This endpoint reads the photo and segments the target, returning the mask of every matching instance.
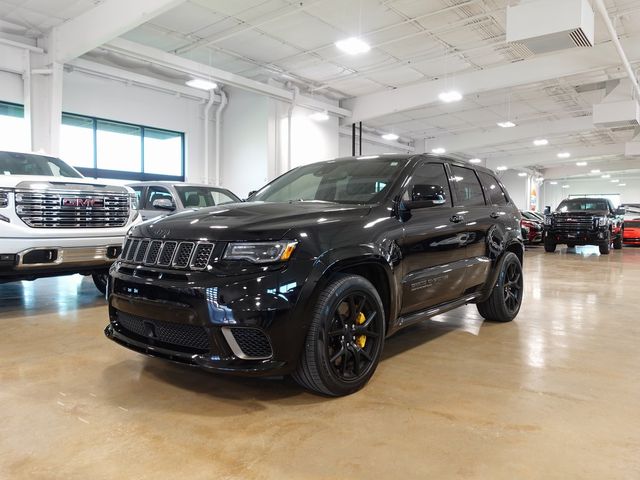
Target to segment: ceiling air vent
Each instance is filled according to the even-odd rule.
[[[594,13],[589,4],[588,0],[534,0],[529,2],[507,7],[507,27],[506,38],[507,42],[522,44],[535,54],[544,53],[577,47],[592,47],[594,43]]]

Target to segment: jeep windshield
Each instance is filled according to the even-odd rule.
[[[407,162],[404,158],[373,158],[332,161],[317,163],[297,168],[283,175],[264,187],[252,196],[248,201],[281,202],[314,201],[347,204],[371,204],[376,203],[385,196],[388,188]]]
[[[575,199],[565,200],[560,203],[556,211],[561,213],[568,212],[593,211],[608,211],[608,201],[601,199],[597,199],[579,198]]]
[[[7,175],[47,176],[77,178],[84,178],[78,172],[59,159],[41,155],[20,153],[16,152],[0,152],[0,174]]]

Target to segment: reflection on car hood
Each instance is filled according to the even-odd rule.
[[[371,207],[363,206],[344,205],[322,202],[266,203],[257,202],[246,202],[185,211],[146,222],[136,228],[134,235],[142,237],[205,240],[281,240],[288,231],[294,228],[318,228],[323,224],[352,221],[369,213]]]

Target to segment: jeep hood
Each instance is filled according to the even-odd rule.
[[[280,240],[291,230],[296,230],[290,238],[298,237],[300,229],[317,229],[329,224],[344,223],[344,229],[354,220],[366,216],[370,210],[369,206],[344,205],[324,202],[307,202],[301,201],[289,203],[273,203],[251,202],[228,204],[222,206],[186,211],[148,221],[136,227],[133,235],[151,238],[222,241],[239,240]]]

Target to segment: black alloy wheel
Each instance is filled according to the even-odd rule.
[[[488,320],[502,322],[508,322],[514,319],[517,315],[521,307],[524,291],[522,266],[518,257],[513,252],[507,252],[504,257],[500,273],[491,294],[488,299],[477,304],[477,308],[482,317]]]
[[[522,298],[523,288],[523,278],[521,269],[517,263],[511,261],[506,269],[504,283],[503,281],[504,301],[509,313],[515,315],[519,310]]]
[[[301,360],[292,377],[302,386],[319,393],[332,396],[348,395],[362,388],[367,382],[377,367],[384,344],[385,326],[384,310],[378,293],[373,285],[365,278],[355,275],[340,275],[327,285],[320,294],[316,305]]]

